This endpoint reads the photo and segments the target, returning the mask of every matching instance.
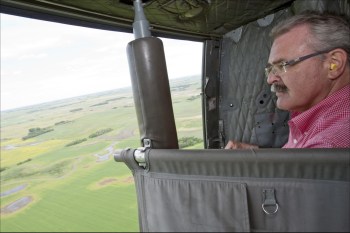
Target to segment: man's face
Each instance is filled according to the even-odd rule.
[[[301,112],[306,110],[318,103],[328,95],[327,91],[330,84],[327,78],[327,70],[321,55],[319,55],[300,62],[290,66],[286,65],[286,72],[283,71],[276,75],[271,73],[266,81],[275,87],[276,95],[278,97],[277,104],[278,108],[291,111],[297,111]],[[305,24],[294,28],[290,31],[276,38],[273,44],[270,52],[269,61],[270,64],[279,64],[283,61],[287,61],[316,52],[307,45],[306,41],[312,39],[308,32],[308,28]]]

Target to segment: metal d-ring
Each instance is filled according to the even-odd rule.
[[[263,193],[263,199],[262,208],[264,212],[268,215],[272,215],[276,213],[277,213],[279,206],[276,200],[275,194],[275,190],[272,188],[266,188],[268,189],[263,189],[262,195]],[[270,211],[268,211],[267,206],[271,206]]]
[[[270,212],[265,209],[265,206],[271,206],[271,204],[268,205],[263,203],[262,206],[263,211],[267,214],[270,215],[275,214],[278,210],[279,206],[276,202],[275,205],[274,203],[275,207],[274,211]]]

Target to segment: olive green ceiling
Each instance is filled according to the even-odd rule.
[[[220,38],[226,33],[247,23],[263,17],[276,11],[284,8],[291,4],[292,0],[149,0],[143,2],[144,11],[147,18],[150,23],[152,32],[170,35],[186,36],[200,39],[215,38]],[[13,10],[20,10],[32,12],[28,15],[36,18],[40,18],[39,16],[35,17],[35,13],[39,15],[43,13],[52,16],[54,21],[63,22],[62,18],[78,20],[89,23],[96,23],[117,29],[128,31],[132,30],[132,25],[134,14],[132,0],[1,0],[1,7],[9,7]],[[21,15],[21,11],[17,14]]]

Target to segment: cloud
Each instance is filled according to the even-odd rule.
[[[1,110],[7,109],[75,96],[114,89],[131,85],[126,49],[128,43],[134,39],[133,34],[107,31],[54,23],[14,16],[1,14]],[[174,78],[201,73],[202,51],[202,43],[167,39],[162,39],[164,47],[169,78]]]

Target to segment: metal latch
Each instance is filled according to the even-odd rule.
[[[143,144],[144,147],[147,148],[151,148],[152,145],[151,140],[152,139],[148,139],[146,138],[142,140]]]
[[[145,152],[147,148],[148,147],[141,147],[137,148],[134,152],[134,158],[137,163],[138,161],[139,166],[141,166],[145,168],[146,168],[147,164],[146,165]]]
[[[140,167],[146,168],[147,166],[146,162],[145,153],[148,148],[149,147],[139,147],[134,151],[133,156],[134,160],[137,162]],[[124,162],[123,158],[122,157],[123,150],[116,150],[114,154],[114,160],[117,162]],[[129,150],[131,149],[127,149],[125,150]]]

